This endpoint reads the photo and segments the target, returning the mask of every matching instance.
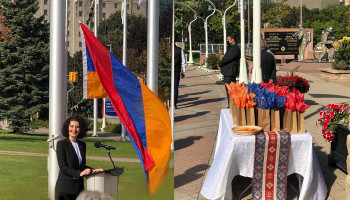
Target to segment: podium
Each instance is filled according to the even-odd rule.
[[[124,168],[113,168],[115,169],[111,169],[96,173],[86,176],[87,178],[87,190],[92,191],[96,191],[109,195],[113,197],[117,200],[118,192],[118,188],[119,176],[124,172]]]

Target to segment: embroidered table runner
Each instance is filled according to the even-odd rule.
[[[290,150],[291,138],[289,133],[284,131],[277,131],[273,132],[267,132],[256,134],[253,178],[253,190],[252,192],[254,200],[282,200],[287,199],[287,177],[289,157]]]

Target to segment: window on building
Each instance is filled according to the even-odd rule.
[[[67,21],[67,26],[71,25],[70,24],[70,21]]]
[[[79,43],[79,47],[82,47],[82,43],[80,41]]]
[[[67,41],[67,47],[69,47],[69,41]]]
[[[103,8],[106,8],[106,3],[101,4],[103,5]]]
[[[129,8],[129,4],[127,4],[126,8],[127,6],[127,11]]]
[[[44,10],[44,15],[47,16],[48,11],[46,10]]]
[[[140,10],[140,6],[138,4],[137,6],[137,10]]]
[[[68,30],[67,32],[67,36],[69,36],[70,32]]]
[[[102,17],[105,18],[106,18],[106,13],[102,13]]]
[[[79,37],[81,36],[80,30],[78,33]]]
[[[118,8],[118,3],[115,3],[114,6],[114,8]]]
[[[47,24],[47,20],[44,20],[44,24]]]
[[[94,26],[94,22],[91,22],[91,28],[95,27]]]
[[[83,2],[81,1],[79,1],[79,6],[81,7]]]
[[[47,0],[44,0],[44,5],[47,5]]]
[[[79,11],[79,16],[82,16],[82,11]]]

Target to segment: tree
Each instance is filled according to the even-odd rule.
[[[39,9],[37,0],[28,0],[16,1],[0,0],[0,11],[6,20],[2,23],[12,31],[13,36],[16,40],[10,40],[6,43],[2,41],[0,43],[1,64],[0,73],[0,109],[3,117],[10,121],[10,126],[14,133],[24,133],[34,128],[31,117],[39,111],[41,118],[48,118],[48,81],[49,75],[48,71],[49,67],[49,33],[48,25],[43,24],[43,17],[35,18],[34,15]]]

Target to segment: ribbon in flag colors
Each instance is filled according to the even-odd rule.
[[[111,101],[114,108],[121,121],[124,125],[128,133],[130,139],[140,159],[144,169],[147,184],[150,193],[154,193],[163,181],[167,171],[170,158],[170,148],[172,140],[170,118],[167,110],[164,105],[145,84],[129,71],[112,53],[108,51],[100,41],[90,32],[86,26],[80,23],[80,27],[83,51],[83,59],[87,61],[91,61],[102,85]],[[88,63],[84,61],[84,66]]]

